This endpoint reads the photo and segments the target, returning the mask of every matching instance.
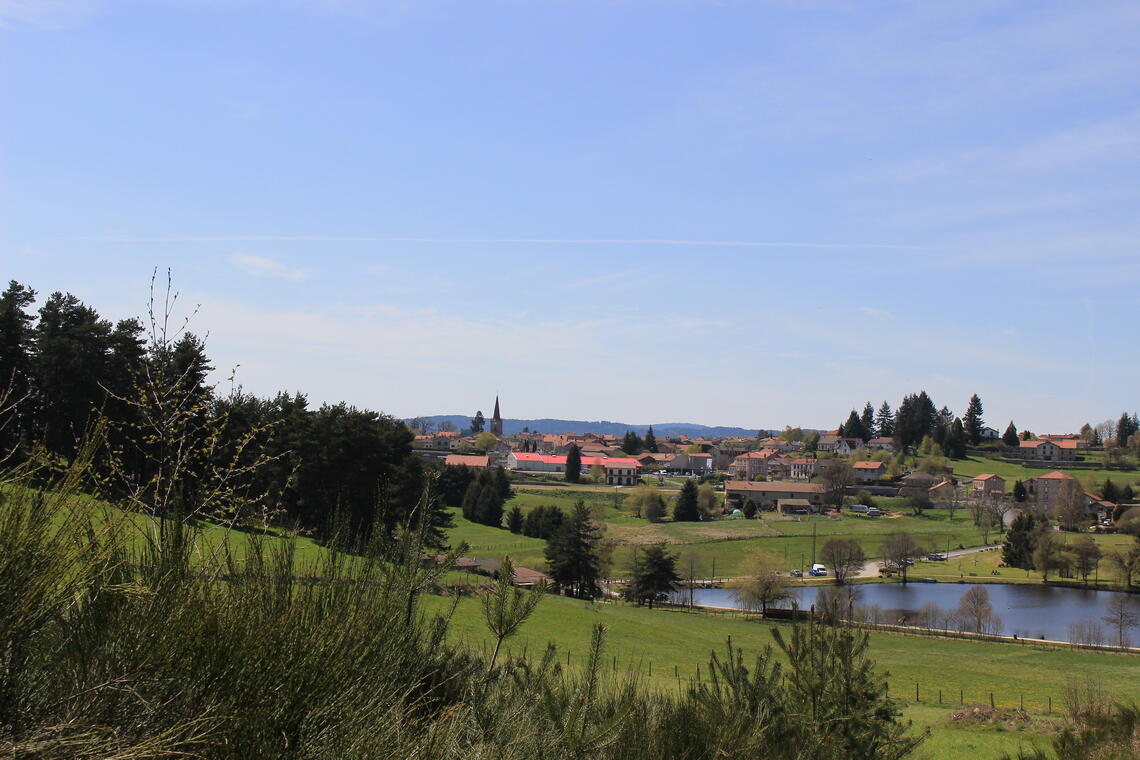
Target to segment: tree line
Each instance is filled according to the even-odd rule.
[[[293,391],[260,398],[237,387],[223,393],[208,380],[214,368],[202,339],[176,322],[170,314],[175,298],[168,286],[165,301],[153,297],[147,324],[135,317],[111,321],[70,293],[54,292],[35,309],[38,292],[13,280],[0,297],[0,387],[7,402],[0,404],[0,449],[12,463],[39,461],[60,470],[77,455],[78,447],[98,431],[101,447],[94,463],[93,487],[100,496],[128,505],[141,499],[124,484],[152,482],[164,447],[176,447],[184,453],[178,468],[179,480],[159,506],[169,517],[190,516],[222,520],[240,526],[245,519],[287,525],[326,539],[335,534],[354,542],[393,536],[417,501],[425,479],[424,465],[412,452],[413,433],[401,422],[383,413],[339,402],[312,407],[305,394]],[[446,514],[435,509],[435,543],[441,545]],[[231,514],[238,494],[253,495],[242,515]]]

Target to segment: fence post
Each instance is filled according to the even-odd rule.
[[[920,701],[919,688],[919,684],[917,681],[915,684],[915,701],[918,702]]]
[[[994,696],[992,690],[990,693],[990,699],[991,709],[995,708]]]
[[[1051,706],[1051,694],[1048,698],[1048,712],[1050,715],[1052,711]]]
[[[942,704],[942,691],[940,688],[938,691],[938,700],[939,704]]]
[[[653,674],[653,665],[651,661],[649,664],[649,668],[648,672],[650,678]]]
[[[567,667],[571,666],[570,665],[571,659],[571,654],[570,650],[567,650]]]
[[[964,705],[964,689],[960,689],[960,705]]]

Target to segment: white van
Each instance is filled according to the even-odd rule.
[[[814,563],[809,571],[809,575],[815,577],[822,576],[826,576],[828,573],[827,569],[824,564],[818,563]]]
[[[867,505],[859,504],[854,504],[849,507],[849,511],[856,513],[866,513],[869,511],[869,507]]]

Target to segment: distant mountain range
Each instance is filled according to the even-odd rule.
[[[504,434],[520,433],[525,428],[532,432],[547,433],[571,433],[580,434],[589,433],[608,434],[621,436],[628,430],[643,436],[650,426],[607,421],[593,421],[550,419],[521,419],[503,418]],[[652,423],[655,436],[662,439],[682,435],[693,437],[715,437],[756,436],[759,430],[725,426],[708,426],[690,423]],[[470,425],[471,417],[464,415],[435,415],[422,418],[437,427],[446,420],[462,431]],[[491,420],[488,416],[486,420],[488,428]]]

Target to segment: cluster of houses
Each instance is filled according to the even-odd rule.
[[[482,468],[499,465],[517,472],[565,474],[570,447],[578,448],[583,478],[597,472],[609,486],[631,486],[640,483],[645,473],[693,477],[725,476],[726,507],[741,507],[750,501],[759,509],[795,512],[820,510],[824,502],[825,488],[820,482],[821,469],[840,461],[851,461],[851,488],[872,488],[888,474],[880,452],[895,454],[894,440],[886,437],[865,441],[840,435],[838,429],[820,434],[816,447],[822,458],[804,451],[802,444],[773,436],[762,438],[691,438],[683,436],[656,442],[656,451],[630,454],[622,450],[623,438],[601,433],[559,434],[528,432],[503,435],[497,399],[491,426],[496,444],[485,453],[471,453],[476,437],[449,430],[415,437],[414,447],[420,454],[442,459],[446,464]],[[900,492],[926,487],[934,505],[964,498],[999,497],[1007,493],[1007,482],[998,474],[984,474],[962,485],[945,478],[931,484],[928,476],[914,474],[902,478]],[[1076,461],[1089,445],[1076,434],[1044,435],[1006,451],[1006,455],[1038,465]],[[1062,498],[1071,496],[1077,480],[1056,470],[1024,481],[1029,497],[1042,508],[1051,508]],[[1090,516],[1101,518],[1115,506],[1084,491]],[[998,431],[989,427],[983,429],[983,439],[998,440]]]

